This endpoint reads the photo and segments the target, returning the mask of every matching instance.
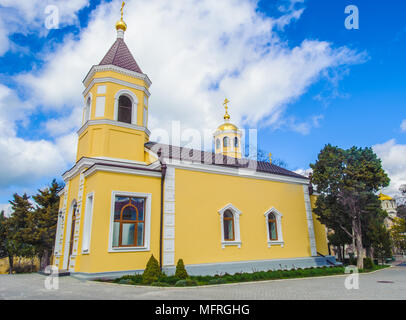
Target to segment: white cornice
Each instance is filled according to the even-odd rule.
[[[83,92],[83,96],[86,96],[87,94],[95,84],[100,83],[104,83],[108,82],[117,84],[135,89],[142,91],[149,97],[151,95],[148,89],[142,86],[131,83],[130,82],[110,77],[104,77],[102,78],[93,78],[92,80]]]
[[[108,119],[101,119],[97,120],[90,120],[85,123],[77,132],[78,136],[79,136],[91,125],[110,125],[117,126],[125,128],[137,130],[145,132],[149,137],[150,135],[150,131],[146,128],[144,127],[126,123],[112,120]]]
[[[86,178],[98,171],[108,172],[119,173],[134,175],[141,176],[157,177],[160,178],[161,176],[161,172],[152,171],[146,170],[140,170],[129,168],[116,167],[107,165],[99,164],[95,164],[97,165],[94,165],[89,169],[84,172],[84,177]]]
[[[88,87],[90,80],[94,75],[97,72],[101,72],[112,71],[135,78],[146,81],[148,87],[150,87],[152,83],[151,81],[146,74],[144,74],[132,71],[119,67],[112,65],[94,65],[92,67],[83,81],[84,87]]]
[[[182,169],[211,173],[227,175],[249,178],[265,180],[281,182],[297,184],[304,185],[308,185],[309,183],[308,179],[301,179],[293,177],[261,172],[257,172],[255,169],[245,168],[236,168],[226,167],[218,165],[208,164],[204,164],[190,161],[165,158],[165,162],[169,165]]]
[[[65,182],[71,179],[81,172],[92,166],[97,163],[102,164],[108,165],[124,166],[130,167],[135,169],[139,168],[152,170],[155,169],[159,169],[160,165],[159,161],[147,165],[147,163],[143,162],[138,162],[130,160],[123,159],[119,159],[105,158],[82,158],[69,170],[65,172],[62,176]]]

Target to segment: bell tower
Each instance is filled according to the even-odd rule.
[[[150,132],[148,128],[148,102],[150,95],[149,89],[152,83],[147,75],[143,73],[126,44],[124,40],[124,34],[127,29],[127,25],[123,19],[123,10],[125,2],[121,8],[121,18],[116,24],[117,36],[116,40],[99,64],[92,67],[83,82],[85,89],[83,93],[84,99],[84,106],[82,126],[78,133],[79,137],[77,155],[77,160],[83,157],[90,157],[120,160],[128,160],[136,162],[145,162],[147,158],[144,149],[144,145],[149,139]]]
[[[230,116],[228,113],[228,106],[229,100],[225,99],[223,104],[225,109],[224,123],[219,126],[213,134],[214,137],[215,151],[216,154],[222,154],[231,157],[238,158],[242,158],[241,147],[241,139],[242,133],[235,124],[230,123]]]

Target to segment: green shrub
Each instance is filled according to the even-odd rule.
[[[151,257],[148,262],[143,274],[142,275],[142,283],[145,284],[150,284],[158,281],[158,278],[162,277],[162,273],[159,266],[158,262],[152,254]]]
[[[184,263],[182,259],[179,259],[177,263],[176,269],[175,276],[176,277],[180,279],[186,279],[188,278],[188,274],[185,268]]]
[[[132,280],[128,279],[121,279],[117,282],[120,284],[128,284],[126,285],[130,284],[133,284]]]
[[[170,285],[170,284],[163,282],[162,282],[156,281],[158,282],[154,282],[150,285],[152,286],[165,287],[169,287]]]
[[[175,286],[178,287],[195,286],[199,285],[198,284],[195,280],[189,279],[185,279],[187,280],[180,280],[175,283]]]
[[[364,269],[373,269],[375,265],[374,264],[373,260],[370,258],[365,258],[364,261]]]
[[[212,279],[208,281],[208,284],[211,285],[218,284],[222,284],[226,283],[226,280],[221,278],[216,278],[218,279]]]

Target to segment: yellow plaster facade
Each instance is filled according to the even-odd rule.
[[[147,127],[149,88],[151,83],[146,75],[134,70],[127,70],[121,65],[107,64],[92,67],[85,80],[83,124],[78,133],[79,137],[76,164],[62,176],[67,184],[60,194],[60,209],[54,254],[54,264],[61,270],[68,270],[75,274],[100,276],[142,271],[151,255],[158,258],[163,268],[172,268],[179,259],[183,259],[189,271],[204,274],[215,272],[216,267],[227,271],[231,263],[242,263],[242,269],[251,270],[261,263],[270,265],[284,261],[292,266],[299,265],[304,261],[316,264],[317,253],[328,255],[325,227],[316,220],[312,213],[313,198],[308,191],[309,179],[269,164],[260,164],[264,169],[240,169],[211,163],[207,164],[176,158],[174,148],[171,153],[159,153],[149,141],[149,131]],[[214,142],[228,136],[232,143],[230,147],[215,148],[215,154],[221,154],[238,159],[242,159],[241,142],[241,131],[230,123],[226,108],[225,122],[214,132]],[[118,120],[118,108],[124,108],[120,101],[121,95],[131,99],[131,122]],[[118,30],[117,45],[122,45],[124,30],[121,26]],[[232,223],[225,220],[227,214],[232,216]],[[238,139],[238,145],[234,145],[234,138]],[[134,203],[141,203],[137,208]]]

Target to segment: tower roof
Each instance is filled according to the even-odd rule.
[[[126,44],[122,38],[117,38],[117,39],[99,64],[100,65],[112,65],[129,70],[135,72],[139,73],[143,73],[141,69],[138,65]]]

